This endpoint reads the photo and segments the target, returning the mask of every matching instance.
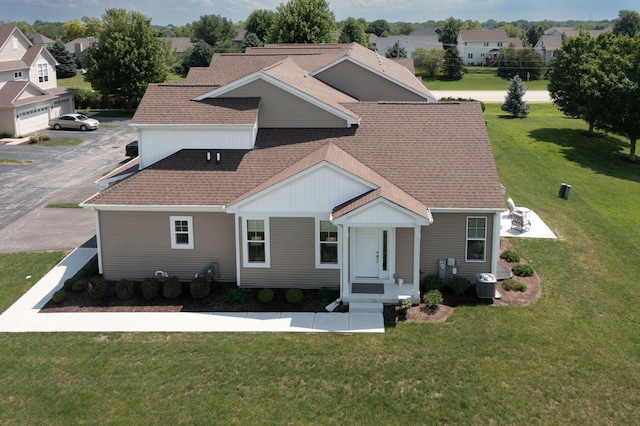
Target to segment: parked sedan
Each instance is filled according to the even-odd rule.
[[[81,114],[73,113],[75,114],[65,114],[58,117],[49,120],[49,126],[57,130],[64,129],[78,129],[83,131],[90,130],[96,130],[99,126],[99,121]]]

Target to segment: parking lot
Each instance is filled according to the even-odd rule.
[[[95,235],[95,214],[84,209],[56,208],[44,208],[51,203],[79,203],[96,192],[95,181],[128,159],[124,154],[124,146],[136,138],[136,131],[128,126],[129,119],[103,119],[98,130],[86,132],[48,129],[44,131],[53,138],[63,136],[83,138],[84,142],[76,146],[62,147],[46,147],[36,144],[0,145],[0,159],[25,160],[27,164],[0,164],[0,253],[47,250],[70,249],[82,244]]]

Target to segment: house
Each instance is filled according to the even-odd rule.
[[[8,25],[0,25],[0,133],[12,135],[26,135],[47,128],[49,119],[75,110],[73,90],[57,87],[55,67],[58,63],[43,45],[33,45],[29,40],[17,27]]]
[[[408,57],[413,57],[414,50],[418,48],[429,49],[443,49],[442,44],[439,40],[437,34],[423,35],[396,35],[384,37],[379,37],[374,34],[369,34],[369,40],[372,45],[380,54],[385,55],[388,49],[395,47],[397,42],[400,47],[405,49]]]
[[[31,33],[28,37],[31,42],[35,45],[44,45],[45,47],[49,47],[55,43],[55,41],[48,37],[42,34],[36,33],[32,34]]]
[[[457,47],[460,55],[463,61],[464,65],[497,66],[497,61],[499,57],[500,49],[509,47],[512,44],[517,50],[523,47],[521,39],[515,38],[510,38],[504,30],[461,30],[458,36]]]
[[[547,30],[544,35],[540,37],[540,38],[534,47],[534,51],[542,57],[546,66],[549,66],[552,58],[553,58],[555,50],[561,48],[563,40],[568,37],[575,37],[579,36],[581,31],[563,27],[554,27],[554,28]],[[586,32],[594,38],[607,31],[610,31],[610,28],[605,30],[590,30]]]
[[[73,57],[77,62],[81,60],[89,46],[92,45],[98,41],[97,37],[92,36],[88,37],[78,38],[65,43],[65,48]]]
[[[499,249],[499,230],[504,201],[480,103],[437,103],[432,94],[404,67],[356,43],[325,45],[272,45],[248,49],[246,54],[216,54],[208,68],[192,68],[184,84],[150,84],[130,124],[138,129],[140,170],[81,203],[96,214],[99,269],[106,279],[142,279],[162,271],[186,281],[213,263],[216,279],[249,288],[339,288],[342,301],[349,304],[372,299],[377,303],[395,303],[403,296],[419,301],[421,279],[429,273],[448,278],[457,274],[472,280],[477,272],[496,272]]]

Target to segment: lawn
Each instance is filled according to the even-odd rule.
[[[79,89],[91,90],[92,88],[90,83],[84,80],[84,74],[77,73],[74,77],[66,78],[62,78],[57,80],[59,87],[63,87]],[[167,82],[177,82],[184,81],[185,78],[179,75],[172,73],[170,73],[167,78]]]
[[[113,423],[140,424],[320,424],[635,424],[640,416],[640,369],[640,290],[638,286],[640,242],[640,167],[624,161],[629,143],[617,137],[586,138],[584,122],[565,118],[550,104],[533,104],[529,119],[504,118],[497,104],[487,104],[486,118],[502,182],[517,204],[533,208],[560,237],[559,241],[515,239],[511,240],[542,278],[542,299],[528,307],[458,306],[447,322],[435,324],[402,323],[387,328],[385,335],[176,333],[66,333],[0,334],[0,423],[25,424]],[[0,309],[5,309],[62,254],[0,255]],[[569,201],[556,197],[561,181],[573,185]]]
[[[498,77],[495,72],[486,72],[492,69],[468,67],[469,72],[464,74],[462,80],[452,81],[444,80],[439,77],[433,78],[423,77],[423,83],[429,90],[440,91],[507,91],[509,84],[509,79]],[[547,90],[548,80],[533,80],[529,82],[525,82],[527,89],[532,91]]]

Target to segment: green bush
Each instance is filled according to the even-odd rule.
[[[504,260],[510,263],[518,263],[520,259],[520,254],[513,250],[506,250],[501,253],[500,257]]]
[[[207,297],[210,293],[211,285],[209,281],[206,276],[198,276],[191,281],[190,288],[190,292],[191,296],[195,299],[203,299]]]
[[[303,294],[302,290],[298,289],[288,289],[285,293],[285,299],[288,303],[293,304],[297,304],[301,302],[303,298]]]
[[[96,275],[98,275],[99,272],[97,256],[91,260],[79,271],[78,276],[82,278],[92,277]]]
[[[398,312],[403,315],[405,315],[412,306],[412,303],[410,298],[405,298],[407,299],[403,299],[398,302]]]
[[[86,282],[83,280],[75,280],[72,284],[72,291],[75,292],[82,292],[86,290],[87,286]]]
[[[468,280],[460,276],[454,276],[448,281],[448,286],[455,295],[461,295],[465,293],[469,289],[470,285]]]
[[[39,142],[46,141],[50,140],[50,136],[46,134],[42,133],[37,133],[39,134],[35,134],[29,137],[29,142],[31,143],[35,143]]]
[[[162,286],[162,291],[163,297],[170,300],[174,300],[180,297],[182,290],[182,285],[178,277],[172,276],[165,281]]]
[[[440,102],[479,102],[481,106],[482,112],[484,112],[486,108],[486,106],[484,102],[476,100],[477,99],[467,98],[463,98],[457,97],[459,98],[449,97],[444,97],[439,99]]]
[[[74,278],[70,278],[66,280],[65,281],[63,285],[63,290],[68,291],[72,291],[72,289],[73,283],[78,279]]]
[[[127,279],[120,279],[116,284],[115,288],[117,297],[122,300],[127,300],[132,298],[134,294],[134,286],[132,281]]]
[[[423,295],[423,301],[428,311],[434,311],[437,309],[437,305],[443,303],[443,298],[442,294],[439,290],[435,289],[429,291]]]
[[[258,300],[262,303],[270,303],[273,299],[275,294],[273,290],[269,288],[264,288],[266,289],[261,289],[258,293]]]
[[[52,297],[52,302],[56,304],[57,304],[61,303],[65,301],[67,297],[67,292],[63,289],[62,289],[55,292]]]
[[[224,299],[226,303],[243,305],[248,302],[251,296],[250,292],[244,288],[232,288],[225,294]]]
[[[88,282],[87,287],[89,297],[94,300],[99,300],[103,299],[106,294],[107,284],[105,280],[101,277],[95,277]]]
[[[512,271],[514,275],[522,277],[526,277],[533,276],[534,272],[533,268],[530,265],[526,264],[518,264],[513,266]]]
[[[339,294],[340,293],[336,290],[325,287],[320,288],[317,293],[317,298],[319,299],[321,303],[326,304],[328,304],[332,302],[338,298]]]
[[[428,275],[423,278],[421,285],[421,290],[423,294],[431,290],[437,290],[442,291],[444,284],[438,275]]]
[[[528,289],[527,288],[526,284],[520,281],[515,279],[510,278],[506,280],[504,280],[502,284],[505,291],[515,291],[524,292]]]
[[[157,278],[153,277],[148,277],[143,280],[141,284],[141,288],[142,296],[145,300],[151,300],[157,297],[159,289],[159,282]]]

